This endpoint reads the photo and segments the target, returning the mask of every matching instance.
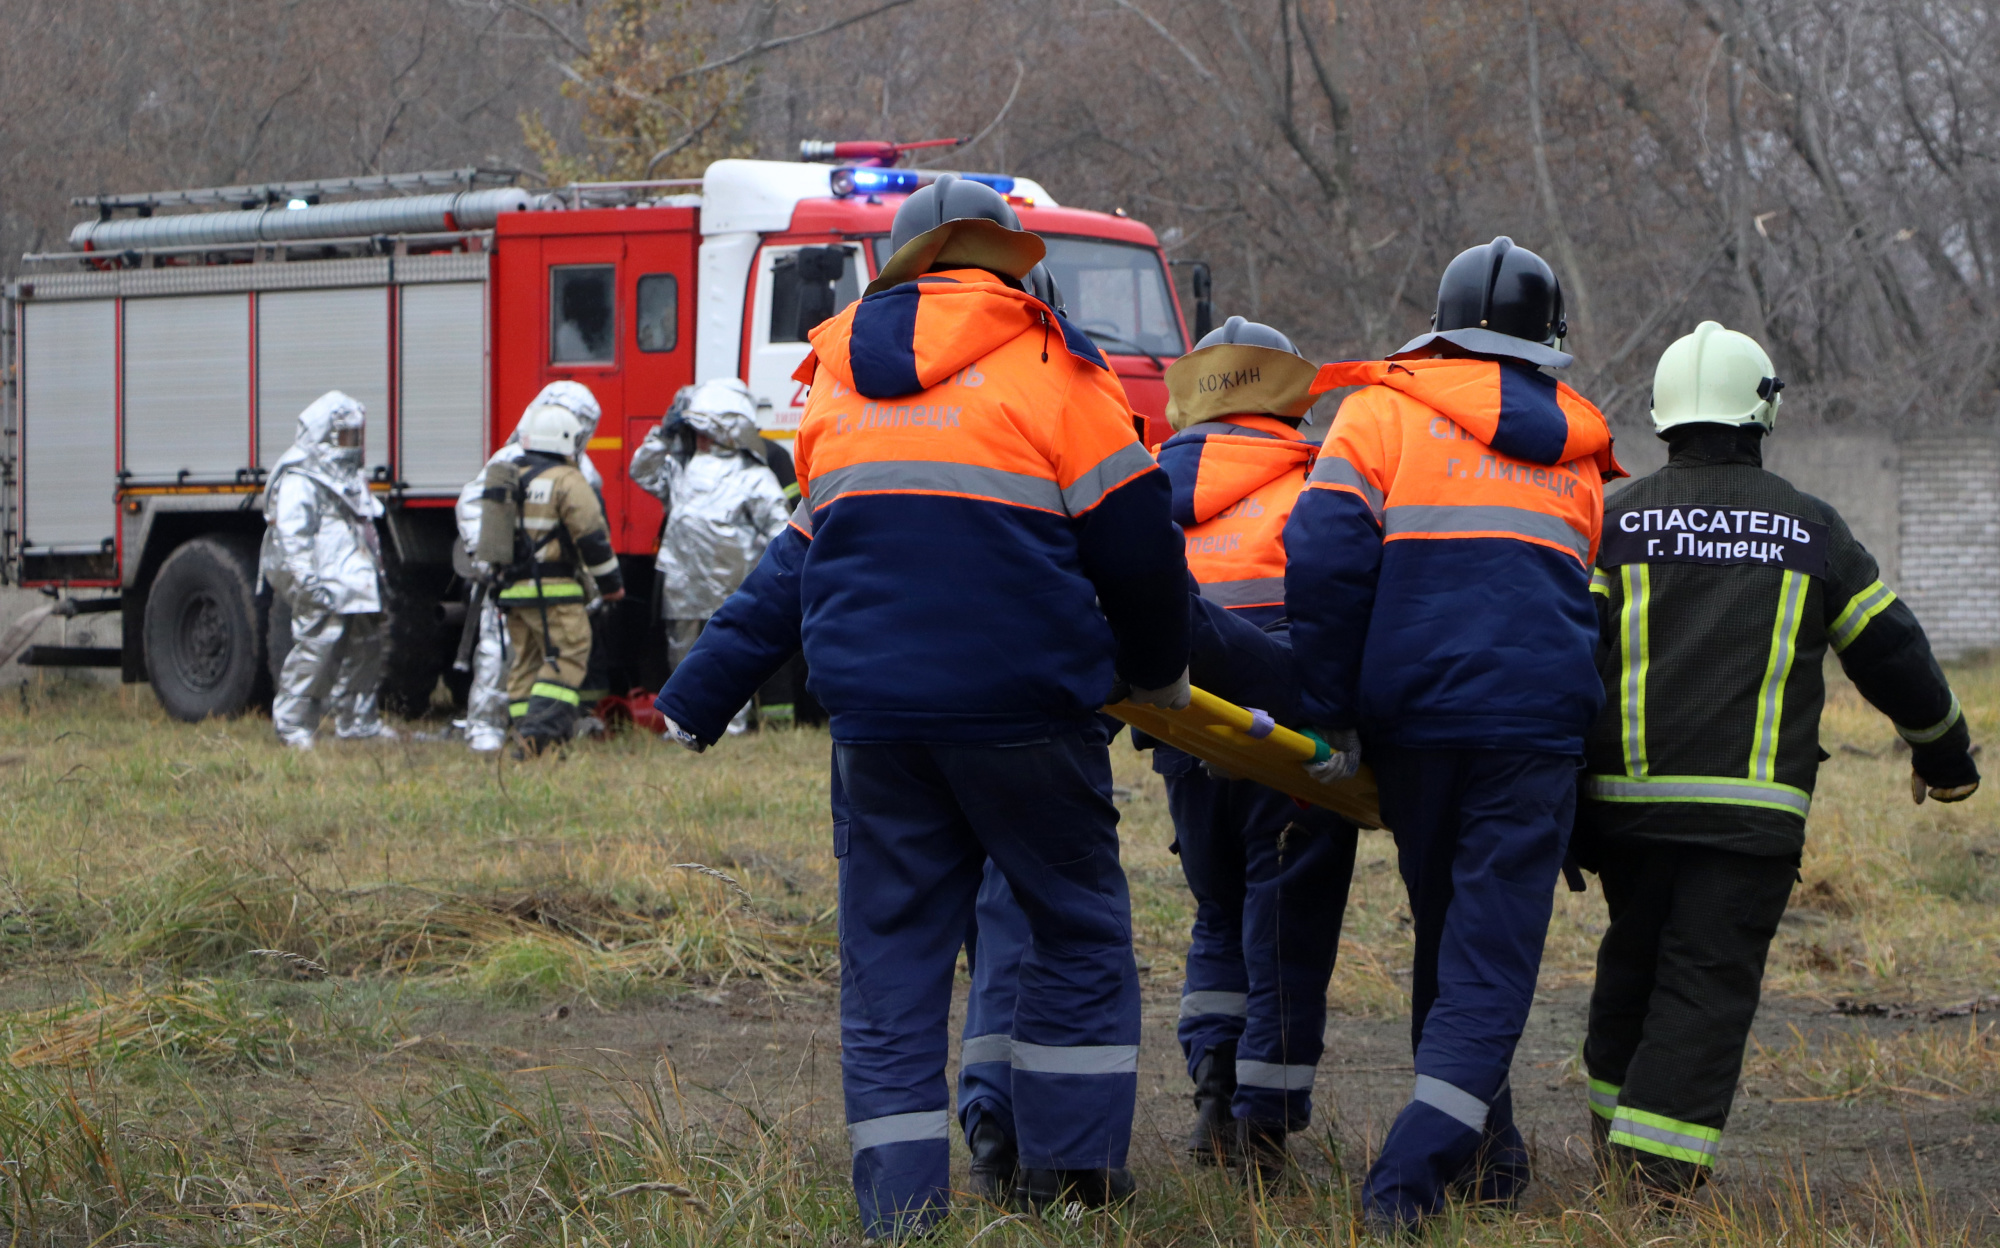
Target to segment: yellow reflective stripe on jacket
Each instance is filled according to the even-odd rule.
[[[1702,776],[1619,776],[1596,774],[1585,776],[1583,797],[1601,802],[1652,803],[1664,802],[1737,805],[1785,811],[1803,817],[1810,811],[1810,793],[1790,785],[1732,777]]]
[[[536,584],[532,579],[522,581],[503,590],[499,596],[504,602],[568,599],[580,599],[584,597],[584,589],[576,581],[565,579],[543,579],[538,593]]]
[[[1615,1118],[1621,1086],[1590,1078],[1588,1084],[1588,1095],[1590,1108],[1594,1114],[1607,1120]]]
[[[1782,573],[1781,590],[1774,619],[1766,671],[1759,690],[1753,739],[1748,771],[1749,779],[1767,782],[1772,780],[1781,731],[1784,693],[1797,653],[1797,640],[1809,579],[1804,573],[1788,570]]]
[[[1621,739],[1627,772],[1633,776],[1644,776],[1647,770],[1645,731],[1645,697],[1649,663],[1649,644],[1650,572],[1647,564],[1628,564],[1620,568],[1624,598],[1620,616],[1621,666],[1619,690],[1621,709]]]
[[[1706,1166],[1713,1165],[1721,1137],[1719,1130],[1621,1106],[1612,1120],[1609,1142],[1657,1155]]]
[[[537,681],[531,687],[530,696],[547,698],[573,705],[579,705],[579,695],[577,691],[555,683]]]
[[[1608,598],[1610,595],[1611,577],[1605,570],[1601,569],[1593,569],[1590,585],[1590,592],[1602,595]]]
[[[1872,619],[1896,600],[1896,595],[1878,579],[1851,598],[1829,627],[1829,636],[1832,647],[1837,652],[1843,651],[1857,639]]]
[[[1897,725],[1898,735],[1911,744],[1926,744],[1936,741],[1952,728],[1962,717],[1962,708],[1954,691],[1951,696],[1951,701],[1948,713],[1941,721],[1927,728],[1913,729]]]
[[[525,701],[509,702],[508,711],[510,718],[522,718],[528,713],[529,703]]]

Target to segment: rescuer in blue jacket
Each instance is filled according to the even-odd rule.
[[[1414,925],[1413,1019],[1416,1083],[1365,1182],[1364,1216],[1379,1229],[1405,1228],[1438,1210],[1449,1193],[1511,1203],[1527,1180],[1527,1153],[1514,1123],[1507,1075],[1533,996],[1556,881],[1569,837],[1582,744],[1604,698],[1593,666],[1598,632],[1589,579],[1602,521],[1602,480],[1619,474],[1602,414],[1538,368],[1567,366],[1560,286],[1541,258],[1500,238],[1455,257],[1442,278],[1433,330],[1386,360],[1325,366],[1318,387],[1364,386],[1343,402],[1286,530],[1286,603],[1308,720],[1337,751],[1317,774],[1350,773],[1359,747],[1375,768],[1384,823],[1394,831]]]
[[[714,742],[745,698],[802,647],[830,724],[846,817],[835,825],[842,963],[842,1062],[855,1186],[867,1236],[888,1239],[926,1230],[948,1210],[950,1095],[944,1077],[952,973],[989,857],[1010,885],[1030,928],[1011,1033],[1011,1079],[1020,1171],[1015,1189],[1030,1203],[1108,1204],[1131,1193],[1126,1157],[1136,1090],[1139,996],[1105,732],[1095,713],[1122,683],[1149,705],[1188,704],[1187,573],[1166,480],[1136,438],[1124,391],[1090,342],[1019,285],[1045,249],[992,189],[944,174],[899,207],[891,235],[896,251],[862,301],[816,328],[801,376],[812,388],[794,447],[804,502],[737,593],[726,602],[656,702],[684,745]]]
[[[1303,809],[1288,796],[1251,780],[1214,776],[1192,756],[1163,745],[1154,752],[1154,769],[1165,777],[1178,854],[1197,904],[1177,1029],[1195,1091],[1196,1121],[1186,1149],[1198,1164],[1248,1164],[1260,1181],[1275,1181],[1286,1166],[1286,1135],[1309,1125],[1316,1069],[1323,1050],[1326,1001],[1356,849],[1356,827],[1322,808]],[[1257,668],[1260,642],[1289,666],[1284,613],[1285,527],[1318,449],[1298,429],[1314,400],[1315,369],[1281,332],[1233,316],[1167,370],[1173,435],[1157,455],[1174,488],[1175,519],[1183,528],[1190,571],[1198,583],[1197,638],[1217,637],[1218,646],[1197,646],[1196,684],[1234,701]],[[1296,696],[1246,702],[1277,716],[1295,716]]]

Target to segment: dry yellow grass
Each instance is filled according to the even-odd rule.
[[[849,1244],[855,1235],[837,1132],[804,1125],[798,1105],[765,1106],[728,1129],[690,1118],[669,1064],[649,1083],[581,1068],[507,1075],[519,1051],[406,1032],[394,1000],[408,983],[467,1002],[586,1000],[747,980],[824,995],[833,965],[826,736],[806,731],[731,741],[699,758],[637,736],[577,749],[562,761],[496,764],[443,741],[280,751],[262,719],[188,727],[165,721],[143,689],[101,692],[53,681],[0,708],[0,941],[17,1001],[32,976],[40,1008],[1,1017],[13,1061],[0,1070],[0,1222],[20,1243]],[[1798,902],[1771,958],[1772,990],[1931,1007],[2000,992],[2000,852],[1986,794],[1961,807],[1912,806],[1890,728],[1839,686],[1823,734],[1828,748]],[[1455,1244],[1914,1244],[1975,1242],[1901,1179],[1843,1193],[1837,1215],[1804,1173],[1781,1172],[1666,1222],[1571,1177],[1531,1216],[1450,1218],[1434,1239]],[[968,1210],[937,1242],[994,1244],[1349,1243],[1352,1191],[1337,1177],[1257,1204],[1211,1175],[1152,1175],[1144,1203],[1118,1218],[1015,1222]],[[1778,1099],[1991,1096],[1997,1043],[1979,1016],[1895,1035],[1818,1037],[1752,1055],[1752,1073]],[[1123,742],[1113,747],[1142,963],[1155,992],[1177,984],[1189,912],[1160,782]],[[1390,1018],[1406,1008],[1407,910],[1386,834],[1364,835],[1331,1000],[1344,1013]],[[281,1119],[295,1113],[266,1072],[314,1067],[310,1104],[345,1105],[339,1138],[297,1155],[246,1144],[235,1105]],[[1603,910],[1596,890],[1558,897],[1544,987],[1587,984]],[[1979,737],[2000,717],[2000,672],[1981,667],[1954,674]],[[120,992],[90,987],[135,972],[142,977]],[[71,1000],[47,1008],[48,985],[65,983]],[[428,1065],[376,1066],[390,1052]]]

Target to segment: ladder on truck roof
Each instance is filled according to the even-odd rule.
[[[132,210],[148,216],[154,208],[184,206],[231,206],[247,208],[330,195],[360,195],[470,187],[514,185],[521,175],[519,170],[466,167],[454,169],[159,191],[72,197],[71,206],[96,207],[104,218],[119,210]]]

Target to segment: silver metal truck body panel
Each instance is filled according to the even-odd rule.
[[[124,306],[123,353],[123,465],[131,482],[230,481],[250,462],[250,300],[236,294],[128,300]]]
[[[334,260],[312,260],[207,266],[193,265],[86,272],[37,273],[21,278],[25,298],[34,302],[80,299],[307,289],[483,280],[487,274],[488,252],[477,252]]]
[[[264,292],[258,295],[257,386],[258,465],[268,470],[295,440],[299,412],[327,391],[339,390],[361,401],[367,409],[364,464],[369,471],[388,463],[390,446],[389,367],[389,291],[381,286],[338,289]]]
[[[25,488],[24,543],[38,551],[77,553],[99,550],[116,529],[116,439],[117,430],[116,307],[111,301],[20,306],[23,428],[21,442]]]
[[[482,281],[411,286],[401,291],[400,337],[399,478],[413,490],[456,490],[479,471],[487,456],[488,288]]]

